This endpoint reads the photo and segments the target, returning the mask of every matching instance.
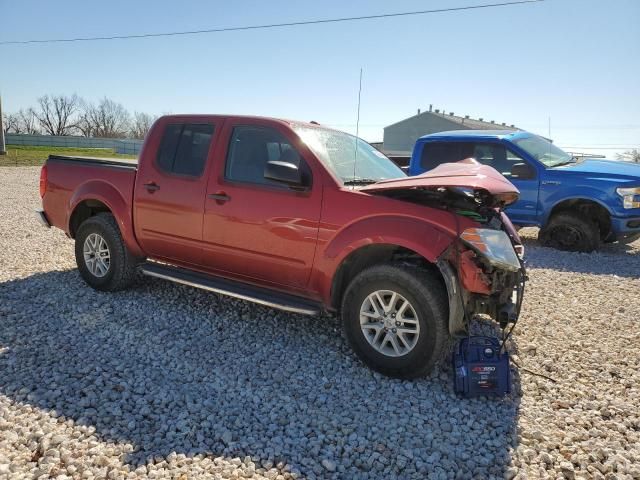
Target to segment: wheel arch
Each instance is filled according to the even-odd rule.
[[[102,181],[89,181],[78,188],[71,197],[69,201],[69,217],[67,223],[67,234],[74,239],[77,230],[83,221],[92,216],[102,212],[111,213],[114,217],[127,248],[136,256],[145,256],[134,235],[131,205],[114,186]]]
[[[348,281],[361,270],[378,262],[386,261],[394,256],[421,258],[425,265],[435,265],[439,257],[451,244],[454,238],[450,232],[441,226],[427,219],[396,215],[384,215],[365,218],[346,226],[330,239],[319,254],[314,267],[314,276],[310,284],[319,294],[328,310],[338,311],[342,294],[348,285]]]
[[[103,212],[108,213],[112,213],[111,209],[105,203],[100,200],[94,199],[86,199],[79,202],[74,208],[70,216],[68,224],[69,234],[70,238],[75,238],[78,229],[83,222],[89,218]]]
[[[557,201],[549,211],[544,223],[543,228],[547,225],[551,218],[557,213],[571,211],[577,211],[595,220],[599,227],[601,239],[604,240],[612,233],[611,218],[611,214],[606,205],[596,199],[581,197],[573,197]]]
[[[386,263],[402,263],[419,267],[430,271],[437,272],[438,276],[442,278],[442,274],[434,262],[414,250],[395,243],[377,243],[364,245],[351,251],[342,260],[338,266],[332,278],[330,304],[332,310],[339,311],[345,291],[353,279],[362,271],[374,265]],[[444,277],[441,282],[446,286]]]

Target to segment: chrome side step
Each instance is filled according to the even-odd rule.
[[[204,274],[185,269],[152,262],[146,262],[139,268],[144,275],[168,280],[173,282],[198,288],[286,311],[309,315],[318,315],[322,309],[320,304],[303,298],[243,283]]]

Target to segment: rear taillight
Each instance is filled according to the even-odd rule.
[[[47,166],[46,164],[41,168],[39,186],[39,191],[41,198],[43,198],[46,191],[47,183]]]

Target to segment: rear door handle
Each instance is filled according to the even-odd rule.
[[[219,192],[221,193],[213,194],[208,194],[207,197],[211,199],[215,200],[218,202],[226,202],[230,200],[230,196],[223,192]]]
[[[160,189],[160,186],[158,185],[154,182],[150,183],[144,184],[144,186],[149,193],[152,193]]]

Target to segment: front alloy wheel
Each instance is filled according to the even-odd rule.
[[[343,297],[340,312],[345,334],[355,352],[362,361],[372,368],[386,375],[404,378],[416,377],[428,373],[442,356],[447,339],[448,297],[442,280],[436,272],[409,265],[382,264],[370,267],[357,274],[350,283]]]
[[[415,309],[407,299],[395,291],[389,290],[377,290],[366,297],[360,310],[360,327],[366,339],[375,350],[390,357],[397,357],[405,355],[415,348],[420,332],[420,325]]]

